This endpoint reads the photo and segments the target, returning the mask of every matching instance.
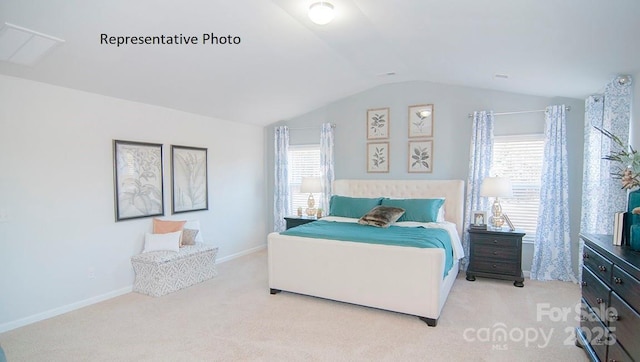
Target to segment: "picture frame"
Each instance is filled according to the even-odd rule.
[[[389,142],[372,142],[367,144],[367,173],[389,173]]]
[[[408,141],[408,173],[431,173],[433,169],[433,140],[421,140],[417,141]]]
[[[486,230],[487,228],[487,213],[488,212],[484,211],[477,210],[472,212],[471,223],[470,227],[473,229],[479,229]]]
[[[163,144],[118,140],[113,140],[114,197],[115,217],[116,222],[125,220],[164,215],[163,152]]]
[[[507,214],[503,213],[502,212],[502,216],[504,219],[509,228],[510,231],[515,231],[515,228],[513,224]]]
[[[186,146],[171,145],[171,158],[172,198],[172,214],[195,211],[208,210],[208,169],[207,148],[202,148]]]
[[[408,107],[408,126],[409,130],[408,135],[409,138],[418,138],[433,137],[434,108],[434,104],[422,104],[420,105],[413,105]]]
[[[368,109],[366,118],[367,136],[367,140],[382,139],[388,139],[390,135],[389,136],[389,131],[390,113],[389,108],[378,108],[374,109]]]

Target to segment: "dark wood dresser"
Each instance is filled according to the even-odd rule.
[[[640,253],[633,251],[625,246],[613,246],[612,235],[580,234],[584,244],[582,278],[582,289],[580,325],[576,330],[577,344],[584,349],[592,361],[640,361]]]
[[[523,283],[524,279],[521,266],[522,254],[522,239],[525,233],[516,231],[500,231],[469,229],[470,241],[469,265],[466,272],[466,279],[470,281],[475,281],[476,276],[502,279],[513,280],[516,287],[524,287]]]

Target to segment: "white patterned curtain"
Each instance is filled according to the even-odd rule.
[[[324,123],[321,128],[320,149],[320,162],[321,174],[322,196],[320,204],[320,207],[325,210],[324,215],[328,214],[329,208],[329,201],[332,194],[332,184],[334,180],[334,126],[329,123]]]
[[[289,129],[285,126],[275,127],[274,143],[275,153],[275,169],[274,198],[274,231],[282,231],[286,229],[286,225],[284,217],[290,214],[289,189],[288,162],[289,134]]]
[[[468,177],[466,191],[466,204],[463,224],[465,228],[463,235],[463,244],[465,256],[461,263],[461,269],[465,270],[468,265],[469,245],[469,235],[465,227],[471,224],[471,215],[474,210],[488,210],[488,204],[487,199],[479,196],[481,184],[485,177],[488,177],[492,163],[493,153],[493,138],[494,116],[492,111],[475,111],[473,115],[473,125],[471,142],[470,147],[470,159]]]
[[[617,148],[609,138],[603,136],[594,127],[604,128],[620,138],[624,144],[628,144],[631,113],[631,81],[620,84],[618,76],[606,85],[604,95],[596,95],[588,97],[585,102],[585,131],[583,190],[583,199],[581,223],[581,232],[604,234],[611,234],[613,229],[613,216],[615,212],[625,211],[627,192],[621,188],[620,181],[611,177],[611,173],[617,169],[615,163],[601,159]]]
[[[623,143],[627,144],[629,139],[632,96],[631,77],[615,77],[605,87],[604,94],[593,95],[586,98],[585,103],[584,154],[583,166],[582,210],[580,231],[584,233],[613,234],[613,216],[615,212],[626,210],[627,194],[621,187],[620,181],[611,177],[611,172],[615,171],[615,164],[602,158],[612,152],[616,147],[609,138],[603,136],[594,127],[605,129],[620,138]],[[582,259],[579,258],[579,277],[581,280],[582,266]],[[581,240],[578,255],[582,255],[583,245]]]
[[[568,162],[566,146],[566,111],[564,105],[554,105],[546,108],[545,117],[545,147],[541,181],[539,215],[534,244],[534,253],[530,279],[543,280],[556,280],[577,282],[572,266],[568,190]]]

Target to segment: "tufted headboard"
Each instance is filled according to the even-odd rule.
[[[445,219],[456,224],[456,228],[460,236],[462,236],[463,225],[464,201],[464,182],[461,180],[355,180],[343,179],[341,180],[335,180],[333,186],[333,194],[337,195],[353,197],[380,197],[403,198],[445,198]]]

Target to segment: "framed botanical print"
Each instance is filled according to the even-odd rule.
[[[433,104],[425,104],[423,105],[417,105],[409,106],[408,116],[409,138],[416,138],[433,137],[434,108]]]
[[[171,145],[172,183],[172,213],[177,213],[202,210],[208,210],[208,183],[207,160],[207,148],[202,148]]]
[[[377,143],[373,142],[367,144],[367,172],[372,173],[385,173],[389,172],[389,142],[381,142]]]
[[[389,108],[379,108],[377,109],[371,109],[367,110],[367,140],[378,139],[385,139],[389,138]]]
[[[408,153],[408,172],[413,173],[431,173],[433,166],[433,140],[421,140],[419,141],[409,141]]]
[[[163,178],[163,159],[162,144],[114,140],[113,145],[115,204],[115,217],[116,221],[146,217],[164,215]]]

